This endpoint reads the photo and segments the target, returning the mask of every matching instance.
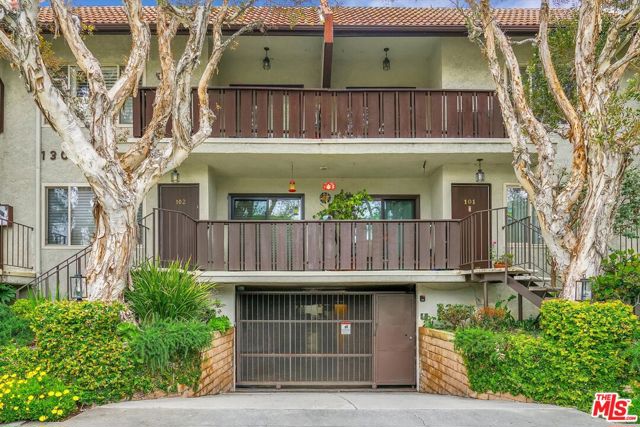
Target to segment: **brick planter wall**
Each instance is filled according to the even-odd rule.
[[[234,374],[234,329],[231,329],[225,333],[215,332],[211,347],[202,352],[202,372],[199,384],[197,390],[189,390],[184,394],[188,397],[196,397],[221,393],[233,390]]]
[[[467,370],[461,355],[455,351],[453,341],[454,335],[448,332],[421,327],[419,333],[420,379],[420,392],[442,394],[488,400],[506,400],[522,402],[533,402],[523,396],[516,396],[506,393],[477,393],[470,389]]]

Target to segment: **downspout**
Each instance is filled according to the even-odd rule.
[[[41,227],[42,223],[41,202],[41,162],[42,140],[42,130],[40,113],[37,107],[35,110],[35,182],[36,186],[35,193],[35,204],[36,220],[34,226],[34,243],[35,261],[34,270],[37,276],[41,270],[41,240],[42,232]]]

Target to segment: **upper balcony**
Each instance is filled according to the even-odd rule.
[[[312,89],[277,87],[223,87],[209,89],[209,104],[217,116],[210,138],[278,138],[301,139],[410,138],[506,138],[498,99],[493,91],[481,90],[380,89]],[[155,88],[141,88],[134,102],[133,137],[140,137],[152,117]],[[193,124],[198,124],[197,94],[193,91]],[[171,123],[167,127],[167,136],[171,136]]]

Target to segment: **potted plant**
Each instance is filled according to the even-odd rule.
[[[494,268],[505,268],[511,266],[513,263],[513,259],[514,257],[512,253],[507,253],[507,252],[502,255],[498,257],[494,260]]]

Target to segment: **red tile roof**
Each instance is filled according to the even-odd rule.
[[[455,8],[413,8],[391,7],[334,7],[333,12],[334,26],[338,31],[341,27],[352,29],[364,28],[399,29],[410,27],[417,28],[460,29],[464,27],[464,19]],[[290,27],[305,28],[322,26],[318,7],[252,7],[245,12],[237,24],[241,24],[261,20],[269,27],[285,28]],[[74,7],[74,11],[84,23],[93,25],[99,28],[103,26],[127,26],[127,19],[122,7],[117,6]],[[503,26],[515,29],[530,29],[538,26],[539,9],[530,9],[495,9],[498,20]],[[53,17],[50,7],[42,7],[38,18],[44,23],[52,23]],[[155,7],[144,7],[144,18],[151,23],[155,18]]]

